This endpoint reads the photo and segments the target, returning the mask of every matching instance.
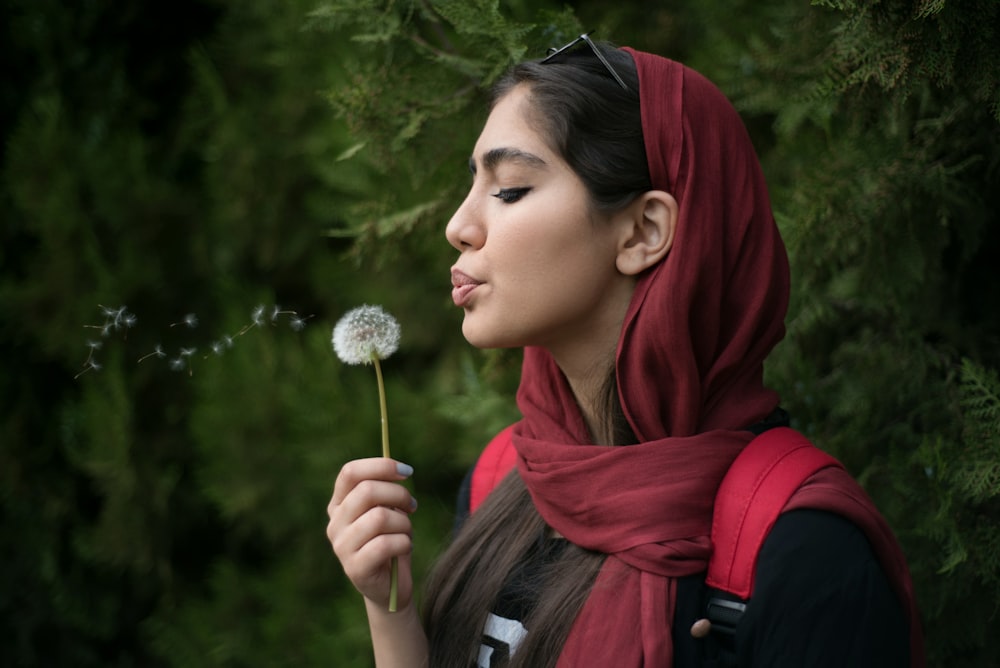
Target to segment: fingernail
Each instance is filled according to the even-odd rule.
[[[416,510],[417,508],[417,500],[413,497],[411,495],[410,508],[411,512]]]
[[[397,462],[396,466],[397,472],[400,476],[407,477],[411,476],[413,473],[413,468],[406,464]]]

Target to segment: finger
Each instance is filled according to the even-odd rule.
[[[412,466],[387,458],[368,458],[350,461],[343,466],[337,478],[331,503],[338,504],[342,502],[344,498],[360,481],[367,480],[400,481],[409,477],[413,472]]]
[[[379,480],[362,480],[356,484],[339,504],[332,500],[328,508],[328,515],[334,523],[343,526],[354,522],[371,509],[377,507],[386,507],[395,509],[404,513],[413,512],[416,508],[416,502],[409,491],[399,483]]]
[[[363,549],[342,562],[343,569],[348,578],[365,597],[378,602],[381,607],[388,604],[391,567],[393,557],[398,558],[398,571],[399,601],[404,607],[410,599],[413,587],[410,557],[412,550],[412,542],[408,537],[397,534],[390,534],[381,536],[365,545]]]
[[[380,506],[372,508],[351,524],[340,526],[333,521],[328,525],[328,537],[334,551],[346,568],[349,562],[356,560],[365,561],[372,559],[377,563],[390,557],[409,552],[411,542],[412,526],[408,516],[396,510]],[[366,572],[373,567],[369,566],[360,568]]]
[[[396,532],[377,532],[361,544],[354,554],[359,561],[375,564],[375,569],[384,568],[392,558],[397,558],[411,555],[413,544],[410,530]]]

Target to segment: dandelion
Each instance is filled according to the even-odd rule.
[[[397,321],[380,307],[365,305],[347,312],[334,327],[332,337],[332,345],[339,358],[346,364],[373,364],[375,368],[379,395],[382,436],[382,457],[390,458],[386,395],[380,360],[387,358],[397,350],[400,338],[400,327]],[[398,588],[398,560],[394,557],[391,562],[389,612],[395,612],[397,608]]]
[[[332,342],[336,353],[343,362],[353,365],[374,363],[378,368],[378,360],[387,358],[397,350],[400,338],[400,327],[394,318],[379,307],[364,305],[348,312],[338,322],[333,331]]]

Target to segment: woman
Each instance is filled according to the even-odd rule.
[[[463,334],[476,347],[524,347],[518,403],[524,418],[512,429],[517,466],[465,522],[428,581],[423,620],[415,610],[409,565],[411,496],[398,482],[412,471],[386,458],[350,462],[340,472],[329,508],[328,536],[348,576],[365,598],[378,666],[708,666],[733,658],[744,666],[904,666],[922,662],[915,610],[905,564],[883,521],[854,482],[836,474],[817,474],[790,503],[760,550],[756,586],[731,647],[723,647],[702,618],[713,503],[721,478],[755,433],[781,417],[777,395],[763,386],[762,361],[783,335],[789,272],[758,161],[737,112],[709,81],[678,63],[646,53],[597,45],[584,35],[546,60],[519,64],[498,83],[491,112],[471,156],[472,189],[447,226],[446,237],[460,254],[452,270],[454,303],[464,309]],[[400,557],[400,612],[387,613],[389,559]],[[846,519],[836,512],[843,497],[862,510]]]

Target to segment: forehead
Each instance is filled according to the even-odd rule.
[[[498,150],[502,150],[507,155],[516,157],[520,152],[539,157],[546,164],[561,162],[546,140],[529,120],[530,109],[530,100],[527,88],[523,85],[515,88],[497,101],[490,114],[476,143],[472,158],[475,163],[484,164],[491,155],[495,156]]]

